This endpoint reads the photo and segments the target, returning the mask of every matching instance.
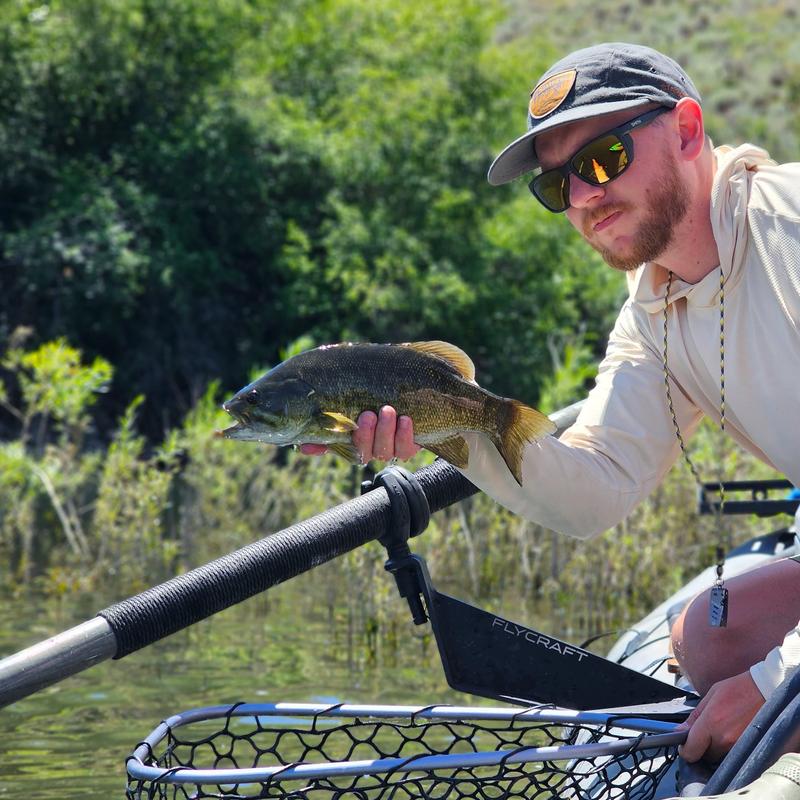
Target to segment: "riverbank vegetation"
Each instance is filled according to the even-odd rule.
[[[366,0],[56,0],[48,4],[19,0],[0,5],[0,257],[4,290],[0,296],[0,432],[0,587],[13,592],[30,585],[62,596],[101,587],[123,597],[355,495],[363,474],[331,456],[312,460],[292,452],[213,439],[221,400],[297,348],[338,340],[448,339],[473,356],[481,385],[552,411],[584,396],[624,291],[624,282],[578,239],[563,217],[551,215],[532,202],[522,182],[491,189],[484,173],[497,150],[523,131],[525,101],[533,80],[565,49],[609,38],[647,42],[678,57],[695,76],[706,101],[710,134],[717,141],[751,140],[769,146],[777,159],[797,158],[800,57],[789,27],[773,21],[794,13],[787,3],[626,3],[598,16],[587,0],[524,3]],[[439,582],[482,604],[534,606],[587,633],[618,626],[659,601],[713,556],[715,522],[695,518],[693,482],[678,468],[649,501],[599,541],[578,544],[512,516],[481,495],[438,515],[419,544]],[[390,640],[397,614],[405,614],[382,570],[383,555],[376,544],[319,571],[370,647]],[[731,447],[719,458],[717,432],[708,426],[692,443],[703,477],[751,477],[766,471]],[[737,538],[754,528],[737,522]]]
[[[0,392],[1,405],[18,421],[19,437],[0,444],[0,590],[20,592],[35,588],[54,597],[93,591],[118,600],[355,496],[368,472],[332,456],[311,459],[289,449],[218,439],[212,433],[226,423],[218,384],[212,383],[190,414],[155,448],[136,430],[141,398],[136,398],[122,415],[107,447],[92,446],[94,410],[106,400],[102,390],[113,377],[112,366],[99,357],[89,361],[62,339],[32,350],[11,349],[3,363],[13,386]],[[684,469],[675,469],[653,496],[621,524],[595,541],[577,542],[514,516],[482,494],[435,514],[426,533],[414,542],[442,589],[485,606],[544,616],[564,630],[587,635],[618,628],[659,602],[697,570],[712,563],[718,535],[715,519],[696,518],[694,485]],[[317,569],[330,614],[346,614],[346,627],[370,653],[393,645],[400,626],[407,627],[407,612],[383,566],[385,552],[376,542]],[[725,478],[765,476],[767,470],[728,445],[720,453],[720,432],[708,425],[697,436],[692,454],[704,476],[715,478],[722,463]],[[758,523],[735,522],[727,532],[737,541],[764,528]],[[413,469],[431,461],[433,455],[423,450],[410,465]],[[9,399],[13,394],[23,399],[17,407]]]

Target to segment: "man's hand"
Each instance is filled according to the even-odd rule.
[[[420,447],[413,442],[413,421],[407,416],[398,417],[394,408],[388,405],[382,407],[378,416],[372,411],[364,411],[357,420],[358,428],[353,433],[353,443],[361,455],[362,464],[374,459],[387,461],[393,458],[407,460],[417,453]],[[307,455],[319,455],[327,451],[326,445],[305,444],[300,446],[300,451]]]
[[[694,762],[705,756],[708,761],[717,762],[728,752],[764,702],[764,698],[750,676],[749,670],[724,680],[713,685],[680,728],[690,727],[688,737],[679,750],[681,756],[688,762]]]

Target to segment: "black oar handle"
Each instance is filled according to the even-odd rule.
[[[95,618],[10,656],[0,661],[0,708],[109,658],[120,658],[273,586],[384,535],[390,526],[391,506],[385,488],[379,488],[342,504],[112,606],[99,613]],[[439,460],[415,473],[415,477],[426,496],[431,513],[474,494],[478,490],[447,462]]]
[[[376,490],[342,504],[109,607],[98,614],[107,621],[114,633],[117,643],[115,658],[120,658],[248,598],[384,535],[390,526],[391,508],[385,490]],[[434,511],[458,501],[478,490],[446,461],[438,461],[418,471],[415,476]]]

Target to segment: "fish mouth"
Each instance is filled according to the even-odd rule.
[[[300,432],[293,428],[287,429],[275,424],[271,421],[255,419],[245,414],[238,413],[234,415],[236,422],[231,426],[214,432],[214,437],[218,438],[248,441],[256,441],[269,444],[286,445],[294,443],[296,435]]]
[[[229,427],[215,431],[214,435],[219,438],[236,439],[249,439],[253,438],[257,428],[262,427],[251,416],[246,410],[239,407],[237,409],[235,399],[223,403],[222,407],[236,422]]]
[[[254,441],[278,445],[286,445],[295,443],[295,437],[308,425],[302,420],[298,421],[289,417],[239,402],[237,396],[222,404],[222,408],[235,420],[234,424],[224,429],[215,431],[214,435],[219,438]]]
[[[248,441],[255,441],[272,444],[286,444],[290,441],[284,441],[285,437],[278,432],[266,426],[255,423],[243,421],[238,421],[237,423],[227,428],[215,431],[214,436],[218,438]]]
[[[228,413],[235,420],[235,424],[227,428],[215,431],[214,436],[222,438],[241,438],[236,434],[240,434],[250,427],[252,421],[246,413],[243,413],[243,409],[237,408],[236,397],[222,404],[222,409]]]
[[[214,436],[218,438],[227,438],[231,439],[236,438],[242,438],[239,434],[245,432],[249,427],[242,421],[237,421],[235,424],[227,428],[214,431]]]

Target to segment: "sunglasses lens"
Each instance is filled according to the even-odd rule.
[[[615,178],[625,170],[629,161],[628,153],[624,144],[616,135],[610,134],[601,137],[591,142],[573,157],[572,164],[579,176],[590,183],[597,185],[602,185]]]
[[[564,211],[569,206],[568,191],[568,183],[564,176],[556,169],[543,173],[534,178],[529,185],[530,190],[545,207],[554,212]]]
[[[630,156],[624,141],[611,132],[590,142],[571,159],[569,166],[580,178],[588,183],[599,186],[609,182],[624,172],[630,161]],[[530,191],[552,212],[564,212],[569,206],[569,179],[563,174],[568,171],[562,167],[544,172],[534,178],[529,184]]]

